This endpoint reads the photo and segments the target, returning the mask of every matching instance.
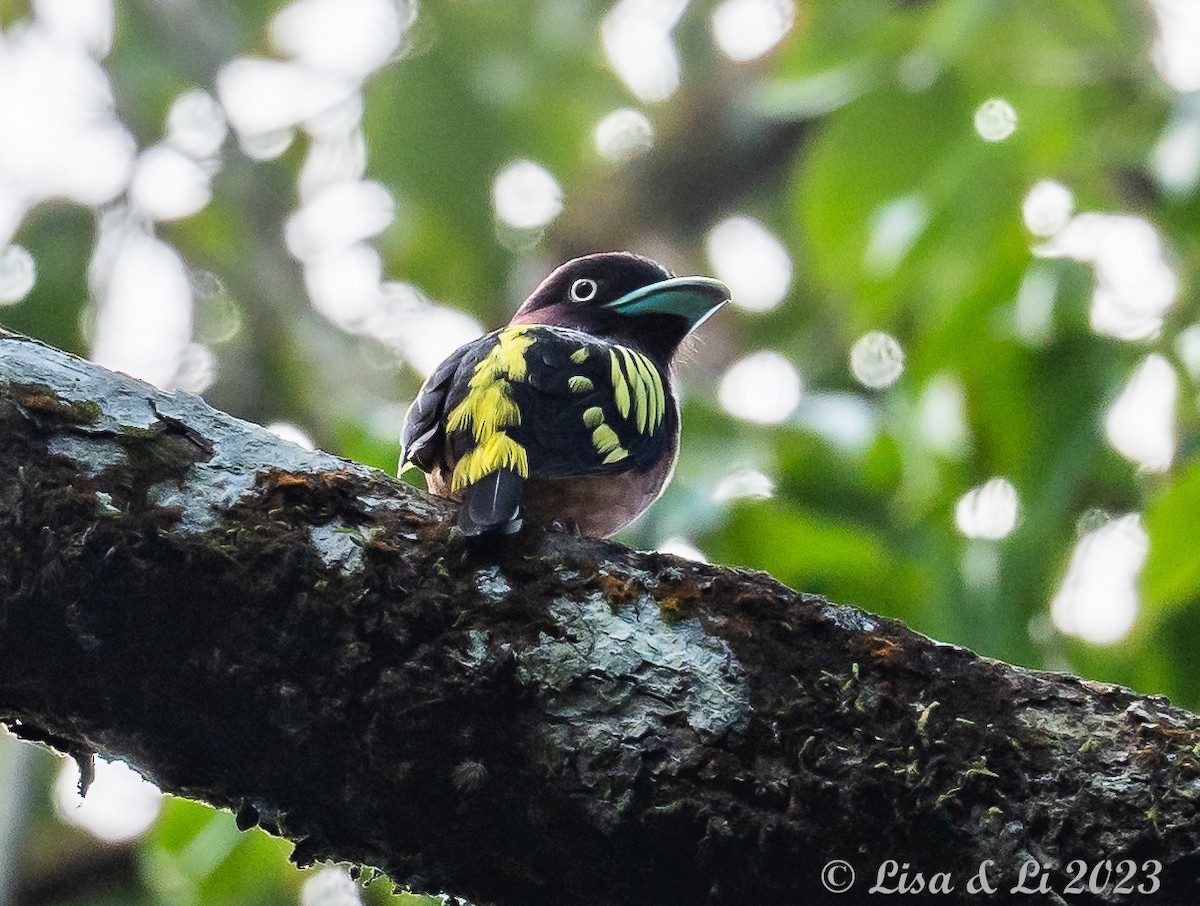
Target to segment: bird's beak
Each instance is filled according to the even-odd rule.
[[[689,331],[695,329],[730,299],[730,292],[723,282],[708,277],[678,277],[665,280],[640,288],[604,305],[606,309],[624,315],[666,314],[681,317],[687,322]]]

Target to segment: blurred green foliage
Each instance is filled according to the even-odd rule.
[[[1149,61],[1154,21],[1142,1],[801,0],[795,28],[775,51],[753,63],[733,63],[715,51],[708,27],[713,2],[693,2],[675,31],[684,75],[677,95],[647,109],[657,140],[649,155],[619,167],[592,148],[593,124],[616,106],[639,106],[605,64],[597,26],[608,5],[577,0],[431,1],[423,5],[402,57],[371,80],[365,100],[369,175],[396,193],[399,216],[379,242],[387,272],[494,328],[505,321],[533,280],[570,254],[622,247],[660,256],[677,272],[704,272],[704,233],[724,215],[751,214],[784,240],[795,275],[785,304],[764,314],[728,308],[704,328],[703,341],[683,367],[684,443],[675,483],[624,540],[647,547],[682,534],[717,562],[765,569],[793,587],[902,619],[921,631],[1018,664],[1072,670],[1200,707],[1200,413],[1172,341],[1197,315],[1195,294],[1200,268],[1200,194],[1163,190],[1148,163],[1169,117],[1186,102],[1165,86]],[[274,163],[252,163],[229,146],[212,203],[198,216],[160,228],[205,282],[197,316],[242,325],[215,346],[219,371],[209,402],[252,420],[292,420],[333,453],[394,470],[398,411],[415,393],[421,377],[370,340],[347,336],[312,312],[281,235],[305,147],[300,142]],[[1020,216],[1024,194],[1040,178],[1059,179],[1074,190],[1078,209],[1137,214],[1157,225],[1170,249],[1182,292],[1159,339],[1129,344],[1098,336],[1088,327],[1089,269],[1080,263],[1035,258]],[[280,3],[244,0],[195,6],[206,28],[176,18],[171,4],[120,2],[117,41],[109,61],[121,115],[145,146],[159,138],[167,105],[185,87],[210,87],[217,68],[235,53],[266,52],[262,26]],[[45,903],[296,903],[297,875],[283,863],[284,846],[259,834],[237,836],[230,816],[173,800],[153,831],[136,845],[137,873],[117,895]],[[1077,521],[1090,509],[1144,513],[1151,544],[1135,632],[1115,646],[1088,645],[1055,632],[1046,614],[1077,538]],[[735,420],[716,403],[719,376],[737,357],[761,347],[781,351],[797,366],[810,392],[851,394],[869,407],[878,428],[863,448],[838,443],[796,418],[769,428]],[[26,302],[0,311],[4,325],[85,354],[86,270],[95,225],[88,211],[48,204],[27,219],[18,236],[39,262],[39,283]],[[1180,373],[1179,457],[1165,476],[1142,476],[1103,440],[1102,413],[1149,350],[1163,352]],[[536,246],[516,251],[498,237],[491,207],[491,179],[516,157],[545,164],[563,186],[567,208]],[[1013,481],[1023,505],[1017,530],[1001,541],[970,541],[955,529],[954,504],[965,491],[999,474]],[[897,336],[906,351],[906,372],[886,391],[865,391],[849,373],[847,351],[861,333],[878,328]],[[929,382],[947,379],[962,386],[967,432],[956,450],[930,444],[919,415]],[[917,198],[927,219],[910,248],[882,266],[868,251],[881,207]],[[1022,339],[1014,327],[1015,298],[1033,268],[1054,286],[1053,318],[1041,340]],[[711,490],[734,467],[758,468],[776,482],[771,499],[715,503]],[[994,95],[1006,98],[1019,113],[1018,129],[1006,142],[984,143],[971,125],[975,108]],[[39,807],[29,814],[30,840],[51,848],[52,813]]]

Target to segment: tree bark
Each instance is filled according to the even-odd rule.
[[[1200,891],[1200,719],[1155,696],[996,662],[913,633],[897,622],[786,589],[768,576],[562,535],[526,534],[484,550],[465,546],[451,531],[453,508],[377,471],[294,446],[182,393],[168,394],[21,337],[0,333],[0,719],[19,734],[79,755],[95,751],[127,760],[165,790],[235,810],[243,827],[256,822],[295,841],[297,862],[331,858],[380,867],[398,882],[496,904],[824,903],[849,874],[826,863],[843,859],[857,875],[849,903],[883,879],[884,888],[953,886],[938,902],[1063,902],[1057,895],[1010,892],[1035,862],[1060,893],[1083,864],[1102,890],[1065,898],[1072,902],[1193,902]],[[982,863],[994,896],[967,889]],[[1131,895],[1115,890],[1127,872]]]

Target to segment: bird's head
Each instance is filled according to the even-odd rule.
[[[555,269],[528,297],[512,318],[511,324],[542,324],[571,328],[637,348],[663,363],[669,362],[682,340],[729,299],[729,289],[717,280],[704,277],[674,277],[667,269],[648,259],[626,252],[594,254],[574,259]]]

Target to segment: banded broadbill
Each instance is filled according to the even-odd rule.
[[[678,453],[679,409],[672,382],[671,362],[684,338],[730,297],[724,284],[706,277],[678,277],[646,258],[623,252],[591,255],[572,260],[553,271],[521,305],[508,325],[456,350],[429,376],[407,414],[402,436],[401,469],[408,461],[425,471],[430,492],[462,502],[458,523],[467,535],[515,533],[525,523],[572,529],[589,536],[607,537],[631,521],[657,499],[671,476]]]

